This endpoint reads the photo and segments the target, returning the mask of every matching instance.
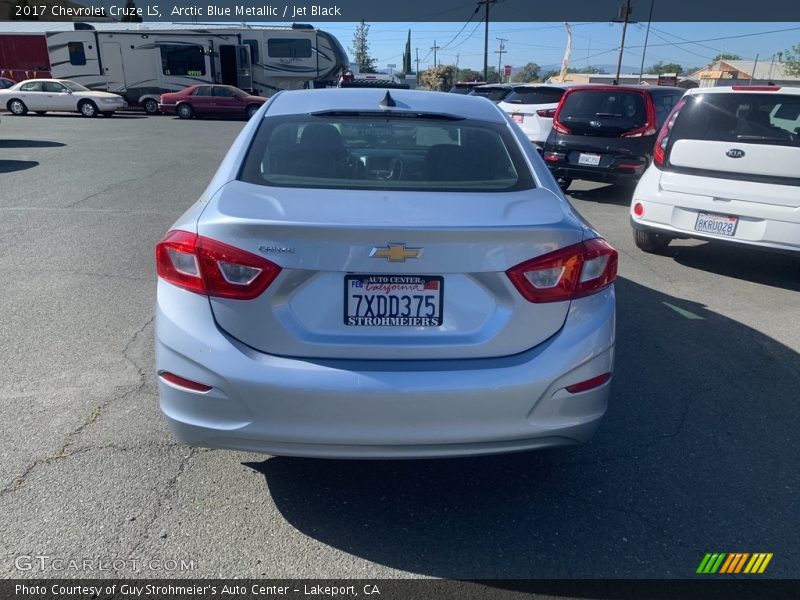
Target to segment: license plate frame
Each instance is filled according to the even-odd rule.
[[[601,161],[602,155],[593,153],[585,153],[581,152],[578,157],[578,164],[586,166],[599,166]]]
[[[739,219],[737,216],[727,215],[717,213],[699,212],[695,222],[694,230],[698,232],[721,236],[722,237],[734,237],[738,226]],[[705,224],[719,224],[718,228]],[[706,222],[701,225],[701,221]]]
[[[439,275],[393,274],[348,274],[344,276],[343,322],[346,327],[371,327],[430,328],[441,327],[443,323],[444,293],[444,277]],[[382,303],[378,298],[386,298]],[[389,298],[398,298],[394,302]]]

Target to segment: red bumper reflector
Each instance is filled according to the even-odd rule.
[[[611,373],[607,373],[582,382],[566,387],[567,391],[574,394],[587,391],[601,386],[610,380],[611,376]]]
[[[644,213],[644,207],[642,203],[638,202],[634,204],[633,211],[635,216],[638,217],[642,217]]]
[[[169,372],[163,371],[159,373],[159,377],[168,382],[174,385],[188,389],[192,391],[202,392],[206,392],[212,389],[212,387],[207,385],[192,381],[178,376]]]

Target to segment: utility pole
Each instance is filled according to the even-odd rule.
[[[616,22],[622,22],[623,26],[622,37],[615,80],[614,83],[619,84],[620,75],[623,57],[626,33],[628,23],[631,12],[631,0],[626,0],[625,4],[620,7],[620,12],[618,18],[613,21]]]
[[[434,54],[434,68],[438,67],[437,60],[437,50],[441,48],[437,45],[436,40],[434,40],[434,44],[431,48]]]
[[[653,11],[654,3],[655,0],[651,0],[647,27],[646,34],[642,56],[640,71],[639,83],[642,83],[645,61],[646,52],[648,43]]]
[[[480,0],[477,2],[478,6],[483,5],[485,6],[485,25],[484,48],[484,81],[488,82],[488,41],[489,19],[489,13],[490,5],[495,3],[499,0]]]
[[[416,51],[416,79],[418,85],[420,80],[419,65],[419,49],[417,46]]]
[[[509,40],[505,38],[495,38],[500,41],[500,46],[498,51],[495,51],[495,53],[499,54],[498,63],[498,73],[501,79],[501,83],[503,78],[501,69],[502,61],[502,54],[506,53],[505,46],[505,42]]]

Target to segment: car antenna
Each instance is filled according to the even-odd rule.
[[[379,104],[380,106],[385,107],[395,107],[396,103],[391,96],[389,91],[387,90],[386,94]]]

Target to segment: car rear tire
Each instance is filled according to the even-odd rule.
[[[159,113],[158,102],[154,99],[150,98],[145,100],[143,104],[143,108],[146,114],[151,115],[155,115]]]
[[[83,117],[92,118],[97,116],[98,112],[97,106],[93,102],[88,100],[84,100],[78,105],[78,109],[80,113]]]
[[[260,108],[258,105],[249,105],[246,109],[245,113],[246,113],[247,120],[248,119],[252,118]]]
[[[9,111],[13,114],[17,116],[23,116],[27,114],[28,110],[25,104],[21,100],[13,99],[8,102],[7,107]]]
[[[670,236],[650,231],[640,230],[633,229],[633,234],[634,240],[637,247],[645,252],[652,253],[659,253],[666,249],[672,239]]]
[[[194,115],[194,111],[192,107],[188,104],[179,104],[176,111],[180,119],[191,119]]]
[[[559,186],[563,192],[566,192],[570,186],[573,180],[571,178],[565,177],[558,177],[557,182]]]

